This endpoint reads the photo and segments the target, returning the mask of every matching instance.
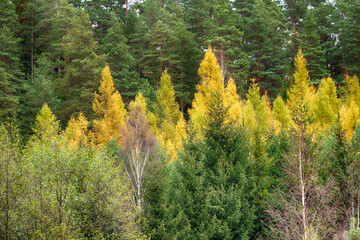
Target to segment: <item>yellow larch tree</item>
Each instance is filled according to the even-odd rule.
[[[294,83],[291,88],[288,92],[288,99],[287,103],[293,119],[298,127],[302,128],[302,130],[309,127],[310,119],[312,117],[313,105],[315,95],[313,87],[310,86],[310,79],[308,71],[306,68],[306,61],[304,57],[300,48],[297,55],[295,59],[295,66]]]
[[[106,65],[102,73],[102,78],[99,89],[99,94],[95,93],[95,99],[93,105],[93,109],[96,115],[99,119],[95,119],[93,126],[94,131],[93,135],[95,144],[99,144],[107,143],[111,140],[114,139],[119,142],[121,137],[121,128],[124,126],[126,114],[127,114],[122,98],[119,92],[115,90],[109,66]]]
[[[39,139],[41,141],[46,141],[52,138],[53,137],[58,135],[59,129],[59,123],[56,117],[46,103],[42,106],[42,107],[37,116],[36,115],[36,120],[35,122],[36,126],[33,130],[35,134],[35,138]]]
[[[266,95],[262,96],[260,94],[260,88],[256,82],[255,84],[255,79],[251,79],[252,82],[248,91],[247,95],[247,100],[244,107],[243,120],[246,128],[248,128],[252,132],[263,132],[267,130],[271,127],[271,112],[270,103],[268,100]]]
[[[346,75],[344,81],[344,87],[342,88],[344,101],[341,107],[340,116],[341,123],[343,128],[346,132],[345,136],[349,139],[351,139],[360,120],[360,89],[359,80],[357,76],[349,77],[351,76]]]
[[[215,96],[223,96],[224,86],[222,80],[222,72],[215,55],[212,50],[211,46],[209,46],[208,51],[205,53],[204,60],[202,61],[198,70],[198,74],[200,78],[200,82],[197,86],[197,91],[195,94],[194,99],[192,103],[192,109],[189,109],[190,121],[192,125],[193,130],[199,135],[197,136],[202,136],[201,130],[206,124],[206,118],[208,114],[208,107],[215,103]]]
[[[162,149],[167,152],[169,163],[177,158],[177,152],[181,150],[183,141],[186,137],[186,124],[182,114],[179,108],[179,104],[175,100],[175,91],[173,86],[171,82],[171,76],[167,72],[167,70],[165,70],[162,75],[160,81],[160,87],[157,93],[157,99],[155,105],[155,111],[157,126],[158,131],[156,135],[157,140]]]
[[[344,86],[342,89],[344,93],[345,102],[346,102],[349,107],[352,100],[353,101],[354,100],[359,107],[360,105],[360,89],[359,80],[357,76],[355,74],[352,78],[348,75],[346,75],[344,81]]]
[[[315,97],[314,106],[314,116],[313,114],[314,120],[315,128],[319,130],[320,133],[329,129],[331,124],[335,122],[337,118],[339,111],[340,102],[337,96],[336,89],[336,85],[330,77],[322,80]]]
[[[237,89],[234,81],[233,78],[230,78],[226,86],[224,94],[224,107],[229,110],[228,111],[228,120],[236,124],[241,124],[242,112],[242,101],[241,101],[239,96],[237,93]]]
[[[70,143],[70,145],[80,146],[87,145],[88,143],[88,127],[89,123],[85,116],[81,112],[78,117],[78,118],[71,117],[65,130],[63,135],[66,140]]]
[[[355,100],[351,100],[350,103],[346,103],[342,105],[340,112],[340,117],[342,128],[346,131],[345,135],[348,140],[351,140],[354,134],[359,122],[360,116],[360,111],[358,105],[357,105]]]
[[[274,101],[273,103],[272,114],[275,121],[275,134],[279,133],[282,129],[285,130],[290,130],[293,125],[293,123],[290,112],[288,108],[280,95]]]

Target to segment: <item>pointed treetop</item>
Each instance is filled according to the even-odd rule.
[[[301,47],[300,47],[296,57],[295,58],[295,75],[294,73],[295,82],[299,82],[301,81],[304,85],[309,86],[310,80],[308,71],[306,68],[306,60],[303,55]]]
[[[115,90],[111,74],[109,66],[110,65],[106,65],[103,70],[102,72],[102,76],[101,85],[99,88],[99,94],[105,98],[108,99],[110,96]]]
[[[204,85],[206,82],[205,89],[207,84],[209,88],[214,88],[210,86],[214,85],[215,90],[216,89],[223,90],[223,85],[222,72],[215,55],[210,45],[209,44],[208,51],[205,53],[204,60],[201,62],[199,70],[198,68],[198,73],[201,79],[201,85]]]
[[[56,117],[52,112],[46,103],[42,106],[42,107],[36,118],[35,122],[36,126],[33,130],[36,136],[41,140],[46,140],[49,138],[57,135],[59,130],[59,123],[56,118]]]

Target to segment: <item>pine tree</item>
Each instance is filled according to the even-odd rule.
[[[239,18],[239,29],[244,31],[244,51],[249,56],[250,62],[249,78],[256,78],[261,88],[268,92],[269,95],[272,99],[276,97],[280,88],[283,84],[288,67],[286,60],[285,43],[286,43],[285,34],[284,17],[278,6],[275,2],[271,2],[260,0],[256,0],[253,4],[249,6],[250,12],[250,16],[245,19]]]
[[[313,10],[307,10],[307,12],[303,24],[303,28],[300,36],[302,40],[302,48],[304,56],[307,60],[307,65],[309,70],[309,74],[311,81],[311,83],[318,84],[323,77],[327,77],[326,64],[325,53],[321,45],[320,41],[320,37],[317,31],[317,19]]]
[[[60,84],[60,88],[64,96],[65,100],[62,107],[61,119],[68,119],[72,114],[76,114],[82,112],[87,116],[91,116],[91,103],[93,100],[95,91],[98,86],[98,80],[101,75],[101,70],[104,66],[103,61],[103,56],[97,55],[96,51],[97,47],[93,37],[93,33],[89,22],[89,18],[83,10],[78,10],[76,14],[72,19],[71,23],[71,27],[68,33],[64,38],[64,48],[65,70],[64,78]]]
[[[18,98],[20,91],[23,75],[21,71],[20,54],[21,54],[20,47],[20,42],[21,40],[18,36],[20,29],[20,25],[18,21],[18,17],[15,11],[15,4],[10,1],[2,1],[0,4],[0,10],[1,14],[0,21],[0,103],[1,107],[0,116],[0,122],[4,122],[4,120],[15,120],[19,107],[19,100]]]
[[[31,16],[31,21],[34,21],[35,26],[31,26],[31,41],[32,55],[36,52],[40,53],[49,59],[53,61],[53,66],[56,70],[60,79],[63,75],[65,47],[65,37],[72,28],[73,23],[72,22],[76,15],[76,11],[68,2],[68,0],[56,0],[54,1],[46,0],[42,2],[33,2],[35,6],[31,6],[30,12],[36,10],[33,8],[38,8],[40,18],[38,22],[35,21],[35,16]],[[38,57],[36,56],[32,56],[32,61]],[[34,12],[30,14],[32,15],[36,13]]]
[[[111,23],[111,28],[108,29],[106,34],[102,40],[102,43],[99,47],[104,54],[106,54],[106,60],[109,65],[111,69],[115,87],[120,91],[123,98],[126,103],[129,103],[131,98],[135,97],[136,93],[145,88],[145,79],[140,78],[139,74],[134,70],[135,62],[134,58],[130,53],[129,47],[127,44],[127,39],[124,34],[121,25],[117,19],[113,15]]]
[[[0,67],[0,118],[0,122],[4,123],[3,122],[15,119],[18,107],[19,101],[19,100],[17,96],[16,91],[8,79],[8,75],[3,68]]]
[[[358,17],[358,13],[360,9],[359,3],[357,0],[345,1],[337,1],[336,4],[340,12],[341,17],[339,21],[340,25],[339,38],[338,36],[339,42],[339,52],[342,58],[341,63],[341,69],[343,73],[348,74],[355,74],[359,75],[360,71],[360,39],[359,35],[360,27],[360,21]]]
[[[126,112],[125,106],[122,100],[122,98],[118,91],[115,90],[111,75],[109,66],[105,66],[104,70],[103,68],[102,78],[99,89],[99,94],[95,93],[95,99],[93,103],[93,109],[95,113],[99,120],[95,119],[93,125],[94,123],[94,140],[96,144],[105,144],[109,142],[114,138],[116,141],[120,141],[121,135],[120,131],[123,126],[125,122]]]
[[[236,23],[236,16],[234,12],[231,8],[230,2],[223,0],[219,0],[214,3],[213,15],[214,15],[209,26],[209,35],[207,38],[207,43],[212,46],[223,74],[223,82],[231,76],[236,79],[237,82],[243,84],[247,76],[249,64],[245,53],[241,49],[243,48],[242,43],[242,33],[235,27]]]

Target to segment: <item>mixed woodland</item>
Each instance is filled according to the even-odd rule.
[[[308,240],[324,239],[353,240],[360,239],[360,85],[360,0],[145,0],[141,1],[115,0],[0,0],[0,239],[261,239]]]

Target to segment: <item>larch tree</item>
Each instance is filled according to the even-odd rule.
[[[323,131],[329,130],[330,125],[335,123],[339,112],[340,102],[337,96],[336,87],[335,83],[333,82],[332,78],[324,78],[321,82],[315,98],[314,105],[314,124],[317,124],[319,129]]]
[[[88,129],[89,123],[85,116],[84,116],[81,112],[77,118],[71,117],[65,130],[63,135],[66,140],[68,140],[71,145],[81,146],[86,145],[89,143],[88,133]]]
[[[242,114],[243,103],[240,99],[240,97],[237,93],[237,87],[235,83],[233,78],[230,78],[227,83],[224,93],[224,107],[229,109],[228,110],[228,121],[230,121],[234,124],[238,124],[239,125],[241,124]]]
[[[33,138],[42,141],[40,142],[45,142],[51,140],[51,138],[57,135],[58,135],[59,129],[59,122],[56,117],[46,103],[42,106],[42,107],[37,116],[33,130],[35,134]]]
[[[353,78],[346,74],[344,81],[343,94],[344,102],[341,107],[340,113],[341,123],[343,128],[346,132],[346,138],[351,139],[357,127],[358,123],[360,119],[360,108],[359,110],[360,102],[360,87],[358,77],[354,75]]]
[[[121,129],[124,125],[127,113],[121,96],[119,92],[115,90],[109,66],[105,66],[104,70],[103,68],[102,78],[99,89],[99,94],[95,93],[95,99],[93,103],[93,109],[96,115],[100,119],[95,119],[93,124],[94,134],[94,140],[96,144],[105,144],[109,142],[114,138],[116,141],[120,142],[121,134]]]
[[[278,124],[275,123],[275,129],[276,133],[280,133],[278,132],[282,129],[287,129],[289,130],[293,125],[293,124],[289,109],[284,101],[281,96],[278,96],[273,103],[272,114],[274,119]]]
[[[204,59],[201,63],[198,72],[200,78],[200,82],[197,86],[197,91],[195,95],[194,99],[192,103],[192,109],[189,109],[190,121],[192,125],[193,129],[201,135],[202,128],[206,125],[206,119],[208,115],[208,109],[210,105],[214,103],[214,95],[223,95],[224,87],[221,69],[217,62],[216,57],[212,50],[211,46],[209,46],[208,50],[205,54]]]
[[[157,100],[155,103],[155,113],[157,121],[157,125],[158,133],[156,137],[159,143],[163,150],[167,152],[168,158],[170,162],[177,158],[177,152],[181,150],[183,144],[183,140],[186,136],[186,130],[185,128],[186,124],[182,114],[179,109],[179,104],[175,100],[175,91],[173,86],[171,82],[171,76],[167,72],[167,70],[165,70],[162,75],[160,81],[160,87],[157,93]]]

